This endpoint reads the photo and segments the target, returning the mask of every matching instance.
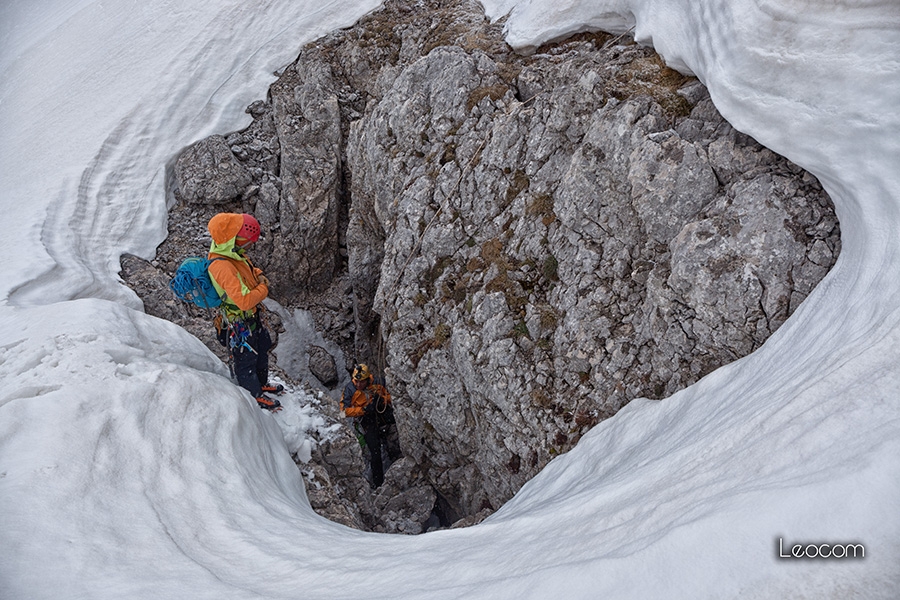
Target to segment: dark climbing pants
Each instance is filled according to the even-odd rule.
[[[381,436],[376,422],[374,416],[367,416],[362,419],[363,436],[370,454],[370,462],[372,471],[373,483],[376,488],[383,484],[384,479],[383,464],[381,452]]]
[[[255,352],[243,346],[235,347],[232,351],[235,378],[240,386],[248,390],[254,398],[262,397],[262,386],[268,382],[268,353],[272,345],[270,334],[260,323],[250,334],[247,339],[247,343]]]
[[[391,435],[395,430],[395,421],[392,410],[389,406],[386,412],[374,415],[367,415],[359,419],[367,449],[369,450],[373,481],[375,487],[381,486],[384,480],[384,471],[381,447],[384,442],[390,460],[396,460],[400,455],[399,446],[396,442],[396,435]]]

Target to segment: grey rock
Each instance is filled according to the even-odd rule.
[[[309,370],[321,383],[327,387],[334,387],[338,381],[338,375],[334,359],[324,348],[310,344],[308,352],[309,358]]]
[[[179,156],[174,169],[177,189],[184,200],[190,203],[221,204],[241,197],[251,184],[251,178],[247,170],[237,159],[222,135],[214,135],[190,146]]]
[[[280,146],[280,168],[281,194],[277,222],[279,227],[274,237],[268,261],[274,271],[278,273],[278,286],[284,295],[295,294],[301,288],[319,290],[327,287],[335,274],[338,252],[338,203],[340,180],[340,154],[341,136],[340,115],[330,65],[316,61],[301,61],[290,67],[270,90],[274,123]]]
[[[401,458],[386,470],[384,484],[377,489],[373,499],[377,522],[376,531],[392,533],[415,534],[423,533],[435,507],[437,496],[432,486],[422,480],[416,463],[407,458]]]
[[[475,525],[481,522],[493,513],[493,511],[489,509],[483,509],[475,514],[460,519],[452,524],[450,528],[454,529],[467,527]]]

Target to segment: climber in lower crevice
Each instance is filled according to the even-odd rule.
[[[384,471],[382,453],[383,445],[389,461],[395,461],[401,455],[396,432],[396,427],[391,400],[391,396],[386,387],[383,378],[374,376],[366,364],[356,364],[353,370],[350,383],[343,390],[340,402],[341,415],[353,419],[353,430],[362,437],[361,443],[369,449],[373,486],[380,487],[384,480]]]

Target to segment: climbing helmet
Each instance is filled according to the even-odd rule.
[[[258,221],[251,215],[244,213],[243,215],[243,224],[237,235],[238,238],[242,238],[247,241],[243,243],[254,243],[259,239],[261,231]]]
[[[368,379],[372,376],[368,366],[365,364],[356,364],[353,370],[352,377],[353,381],[358,382],[364,381]]]

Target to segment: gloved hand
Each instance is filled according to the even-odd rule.
[[[269,279],[265,276],[260,274],[258,277],[259,281],[264,284],[268,287],[270,286]]]
[[[364,411],[366,415],[374,415],[376,411],[376,403],[374,402],[370,402],[364,407]]]

